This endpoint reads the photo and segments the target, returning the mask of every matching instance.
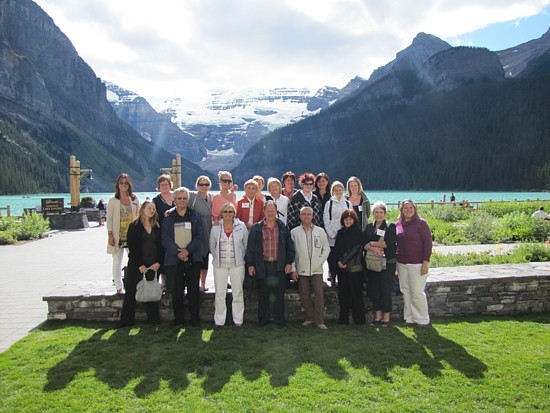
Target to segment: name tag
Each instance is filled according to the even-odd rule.
[[[250,208],[250,203],[242,203],[242,208]]]
[[[190,222],[185,222],[184,225],[185,229],[192,229],[192,223]]]
[[[317,248],[321,248],[322,246],[321,237],[317,236],[314,236],[314,247]]]
[[[385,230],[378,229],[376,233],[376,235],[383,237],[385,236]]]
[[[358,211],[361,212],[363,211],[363,206],[361,205],[358,206]]]

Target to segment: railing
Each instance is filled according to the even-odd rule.
[[[499,200],[477,201],[472,201],[472,202],[465,200],[466,201],[452,202],[433,201],[427,202],[415,202],[415,205],[420,206],[429,206],[433,209],[435,206],[452,205],[459,207],[468,208],[478,208],[479,205],[492,202],[513,202],[517,203],[526,202],[550,202],[550,200],[543,200],[539,199],[529,200],[519,200],[515,199],[513,200]],[[390,202],[386,204],[389,209],[396,207],[396,208],[400,208],[402,201],[398,201],[400,202],[394,203]]]
[[[6,214],[9,218],[11,215],[11,209],[9,205],[6,207],[0,207],[0,212],[0,216],[2,216],[2,212],[1,211],[4,210],[8,212]]]

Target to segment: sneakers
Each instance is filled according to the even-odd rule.
[[[326,330],[329,328],[324,324],[318,324],[317,327],[322,330]]]
[[[307,326],[313,324],[313,322],[311,321],[305,321],[301,324],[304,326]]]

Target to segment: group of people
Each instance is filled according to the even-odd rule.
[[[386,220],[387,207],[382,201],[370,205],[359,178],[350,176],[345,185],[339,181],[331,182],[327,173],[304,173],[298,177],[289,170],[280,180],[274,177],[267,179],[267,194],[262,193],[265,181],[260,175],[245,181],[243,197],[237,201],[236,188],[230,171],[219,171],[218,176],[220,191],[211,193],[212,182],[208,176],[198,176],[193,191],[183,187],[173,190],[170,175],[161,175],[157,180],[158,195],[141,203],[133,191],[132,181],[127,174],[120,174],[116,181],[114,195],[107,204],[108,252],[113,255],[113,279],[118,294],[125,294],[119,327],[130,326],[135,322],[136,288],[140,280],[152,273],[161,274],[163,282],[171,292],[175,325],[184,325],[184,298],[186,292],[190,326],[199,326],[200,293],[207,290],[206,279],[211,253],[215,291],[215,307],[214,322],[217,327],[225,325],[227,316],[226,297],[229,287],[232,294],[231,312],[234,325],[239,328],[244,322],[244,285],[252,285],[258,291],[258,325],[264,326],[272,322],[281,327],[285,325],[284,294],[289,280],[296,282],[305,316],[303,324],[325,329],[323,265],[327,261],[331,285],[337,285],[340,310],[338,323],[349,324],[350,310],[355,324],[365,324],[364,282],[366,277],[368,295],[372,303],[373,316],[370,325],[385,327],[389,325],[392,308],[392,282],[397,271],[404,300],[404,317],[407,324],[428,325],[429,318],[425,287],[432,247],[432,237],[426,221],[419,217],[413,200],[402,201],[398,222],[392,224]],[[160,323],[159,302],[149,302],[146,308],[148,321],[153,324]],[[122,274],[122,260],[128,248],[128,263],[123,287]]]

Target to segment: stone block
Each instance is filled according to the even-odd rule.
[[[63,320],[61,321],[67,320],[67,314],[64,312],[53,313],[49,312],[47,316],[47,319],[50,320]]]
[[[504,291],[513,292],[521,291],[525,291],[526,287],[526,285],[518,282],[513,282],[515,283],[510,283],[505,285],[505,287]]]
[[[502,304],[496,304],[492,305],[488,305],[487,307],[487,311],[493,312],[497,312],[503,309],[504,307],[504,305]]]

